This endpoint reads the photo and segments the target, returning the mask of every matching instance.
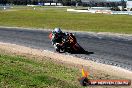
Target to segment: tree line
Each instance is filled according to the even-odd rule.
[[[85,6],[91,6],[89,7],[96,6],[102,6],[111,7],[115,7],[121,5],[125,6],[126,4],[127,3],[123,0],[122,0],[119,2],[95,2],[91,1],[93,2],[82,3],[81,0],[0,0],[0,5],[8,5],[6,4],[13,5],[25,5],[29,4],[34,5],[38,5],[38,3],[51,3],[56,2],[57,3],[61,3],[65,6],[76,6],[77,2],[79,6],[80,5]]]
[[[9,4],[12,5],[25,5],[29,4],[36,5],[39,3],[53,3],[51,2],[62,3],[64,5],[69,5],[75,3],[79,3],[82,1],[80,0],[0,0],[0,4],[3,5]]]

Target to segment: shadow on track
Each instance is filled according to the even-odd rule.
[[[82,54],[89,55],[94,54],[94,52],[90,52],[85,50],[82,48],[82,50],[78,51],[67,52],[68,53],[73,54]],[[67,53],[65,52],[61,51],[61,52],[58,53]]]
[[[72,54],[81,54],[90,55],[95,53],[93,52],[91,52],[87,51],[79,45],[79,49],[77,50],[65,51],[61,51],[58,53],[65,53],[66,52]]]
[[[94,52],[90,52],[85,50],[78,52],[71,52],[71,54],[83,54],[87,55],[94,54]]]

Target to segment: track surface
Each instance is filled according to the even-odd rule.
[[[97,62],[114,65],[120,67],[130,70],[132,70],[132,42],[131,40],[127,40],[118,38],[102,36],[94,36],[89,34],[83,33],[75,33],[75,35],[79,43],[85,50],[89,52],[93,52],[93,54],[72,54],[73,56],[80,57],[83,59],[89,59]],[[48,37],[49,32],[48,31],[34,30],[28,30],[8,28],[0,28],[0,42],[5,42],[17,44],[22,45],[29,47],[45,50],[55,51]]]

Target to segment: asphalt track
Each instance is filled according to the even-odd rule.
[[[108,64],[120,67],[130,70],[132,70],[132,40],[125,39],[113,37],[103,36],[94,36],[90,34],[84,33],[80,33],[76,32],[75,35],[77,39],[79,44],[89,53],[85,54],[71,54],[71,55],[82,58],[83,59],[88,59],[97,62],[101,63]],[[4,42],[16,44],[34,48],[44,50],[49,50],[54,52],[54,49],[48,37],[49,31],[35,30],[30,30],[7,28],[0,28],[0,42]],[[64,54],[69,54],[67,53],[61,53]]]

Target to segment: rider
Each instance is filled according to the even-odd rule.
[[[52,32],[52,40],[51,38],[52,44],[53,44],[55,49],[57,50],[55,51],[59,51],[57,44],[57,42],[60,46],[62,44],[62,40],[65,38],[66,34],[62,32],[60,28],[54,28],[54,30]]]

